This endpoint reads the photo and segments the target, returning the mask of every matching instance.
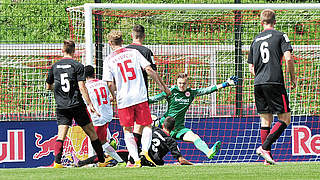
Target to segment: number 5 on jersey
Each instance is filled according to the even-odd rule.
[[[130,59],[123,62],[124,63],[119,63],[117,64],[120,69],[121,73],[122,76],[125,83],[126,83],[128,78],[128,80],[132,80],[136,79],[136,74],[134,70],[134,68],[130,67],[129,66],[131,62],[132,64],[132,62]]]
[[[69,92],[70,90],[70,83],[68,79],[68,75],[67,73],[63,73],[61,74],[60,75],[61,83],[61,87],[64,92]]]

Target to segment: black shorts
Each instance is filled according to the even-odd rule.
[[[289,112],[290,112],[288,96],[285,88],[284,85],[279,85],[270,84],[266,85],[256,85],[254,88],[255,101],[258,113],[261,114],[265,113],[278,114]]]
[[[57,121],[58,125],[67,125],[71,126],[72,124],[72,119],[74,119],[77,124],[82,127],[90,123],[91,121],[90,116],[87,110],[86,106],[80,105],[82,106],[77,106],[72,108],[64,109],[56,109],[56,111]]]

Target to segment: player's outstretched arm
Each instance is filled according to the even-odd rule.
[[[196,96],[199,96],[212,93],[222,88],[224,88],[230,86],[235,86],[238,82],[238,77],[236,76],[231,76],[231,77],[227,79],[224,83],[216,85],[213,85],[209,87],[205,88],[196,89]]]
[[[171,92],[167,86],[162,82],[161,81],[159,75],[152,69],[150,65],[146,67],[145,70],[150,77],[158,84],[160,89],[165,92],[168,96],[171,95]]]
[[[166,98],[167,96],[165,92],[163,92],[159,94],[151,97],[149,97],[148,103],[151,104],[158,102]]]
[[[220,86],[221,85],[221,88],[230,87],[228,86],[233,86],[237,85],[238,81],[238,77],[236,76],[232,76],[225,81],[225,82],[219,85],[218,84],[219,87],[218,86],[218,90]]]
[[[150,67],[152,66],[147,66],[145,69],[147,73],[159,86],[159,88],[169,96],[171,95],[171,92],[169,88],[162,82],[161,83],[160,76]]]

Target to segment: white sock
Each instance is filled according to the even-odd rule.
[[[124,139],[126,144],[127,150],[128,148],[129,153],[134,160],[135,162],[139,160],[140,160],[138,153],[137,145],[135,141],[133,133],[124,133]]]
[[[142,151],[144,151],[148,152],[149,149],[151,144],[152,138],[152,130],[151,128],[146,126],[146,128],[145,126],[142,132],[141,142],[142,146]]]
[[[106,142],[106,143],[102,145],[102,147],[105,153],[109,154],[110,156],[118,162],[123,162],[122,158],[119,156],[113,148],[113,147],[110,146],[110,144]]]

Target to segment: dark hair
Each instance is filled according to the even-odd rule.
[[[177,77],[177,79],[180,78],[188,78],[188,75],[185,73],[179,73]]]
[[[135,25],[132,30],[133,31],[133,35],[134,35],[136,39],[140,39],[144,38],[145,34],[145,28],[141,25]]]
[[[70,55],[74,53],[75,51],[75,42],[72,40],[64,40],[63,51],[66,53]]]
[[[163,124],[164,128],[165,128],[169,131],[171,132],[174,128],[175,126],[175,119],[173,117],[169,116],[167,117],[166,117]]]
[[[93,66],[89,65],[85,66],[85,77],[88,78],[89,77],[94,78],[94,74],[95,74]]]

